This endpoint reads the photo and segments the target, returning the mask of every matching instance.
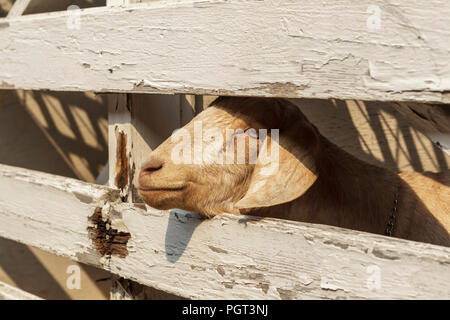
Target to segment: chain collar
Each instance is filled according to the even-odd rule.
[[[398,210],[398,201],[400,186],[399,184],[395,193],[394,202],[391,215],[389,216],[387,226],[385,231],[385,235],[390,236],[392,236],[397,218]]]

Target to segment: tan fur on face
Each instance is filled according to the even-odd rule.
[[[182,192],[156,193],[149,194],[141,191],[141,196],[149,205],[161,209],[179,208],[200,213],[208,217],[227,212],[239,214],[238,210],[234,208],[234,203],[240,199],[248,187],[248,183],[253,169],[253,165],[223,164],[174,164],[171,159],[172,148],[177,144],[168,139],[151,154],[149,162],[156,158],[164,161],[164,168],[149,175],[140,176],[140,187],[153,187],[166,188],[168,184],[183,184],[187,187]],[[184,127],[194,138],[194,124],[197,120],[202,122],[204,131],[214,128],[220,128],[223,132],[223,138],[225,143],[225,128],[234,129],[246,129],[249,124],[237,116],[237,111],[225,110],[219,107],[210,107],[199,115]],[[207,142],[203,141],[203,147],[207,149]],[[193,141],[192,146],[192,156],[194,154]]]
[[[248,213],[265,217],[274,217],[314,223],[319,223],[383,234],[394,205],[395,193],[399,188],[398,215],[393,235],[408,239],[450,246],[450,186],[450,172],[438,174],[411,173],[398,175],[388,170],[370,165],[357,159],[336,146],[322,136],[318,131],[295,106],[283,99],[221,97],[184,127],[194,137],[194,121],[202,121],[203,129],[220,128],[225,142],[225,129],[280,129],[280,160],[278,170],[268,177],[263,174],[268,169],[259,163],[253,164],[174,164],[171,160],[171,152],[175,145],[169,138],[152,153],[149,161],[159,161],[164,164],[158,171],[141,173],[140,182],[142,188],[178,188],[174,190],[139,191],[146,204],[161,209],[179,208],[200,213],[209,217],[223,213]],[[210,142],[212,147],[207,158],[214,159],[224,147]],[[268,141],[273,144],[269,135]]]

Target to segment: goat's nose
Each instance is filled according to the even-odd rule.
[[[141,168],[140,175],[141,176],[147,175],[159,170],[163,167],[163,161],[157,158],[154,158],[144,163]]]

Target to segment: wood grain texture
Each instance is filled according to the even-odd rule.
[[[25,16],[0,21],[0,58],[2,62],[0,73],[0,87],[7,88],[165,93],[182,93],[295,97],[444,102],[450,102],[449,33],[450,2],[443,0],[367,0],[355,2],[350,0],[328,1],[323,3],[312,0],[302,1],[218,1],[160,1],[124,7],[84,9],[81,13],[80,28],[67,28],[68,12]],[[375,18],[380,20],[379,27],[370,23]]]
[[[210,220],[202,220],[195,214],[178,211],[167,212],[155,210],[148,207],[115,201],[118,192],[105,187],[92,185],[66,178],[0,165],[0,236],[41,248],[45,250],[105,269],[122,277],[186,298],[237,299],[271,299],[390,298],[450,298],[450,248],[436,246],[331,227],[270,219],[257,221],[252,217],[223,215]],[[128,255],[124,258],[118,255],[100,256],[88,236],[88,218],[100,206],[112,229],[132,234],[127,246]],[[371,285],[375,271],[381,287],[374,289]]]

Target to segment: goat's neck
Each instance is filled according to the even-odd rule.
[[[330,142],[326,138],[320,137],[320,148],[316,160],[319,176],[317,180],[306,193],[299,198],[289,203],[270,208],[270,214],[283,218],[307,222],[333,225],[341,227],[376,233],[383,233],[392,210],[399,179],[397,175],[385,169],[368,164],[350,155]],[[268,209],[261,209],[258,214],[263,216]]]

